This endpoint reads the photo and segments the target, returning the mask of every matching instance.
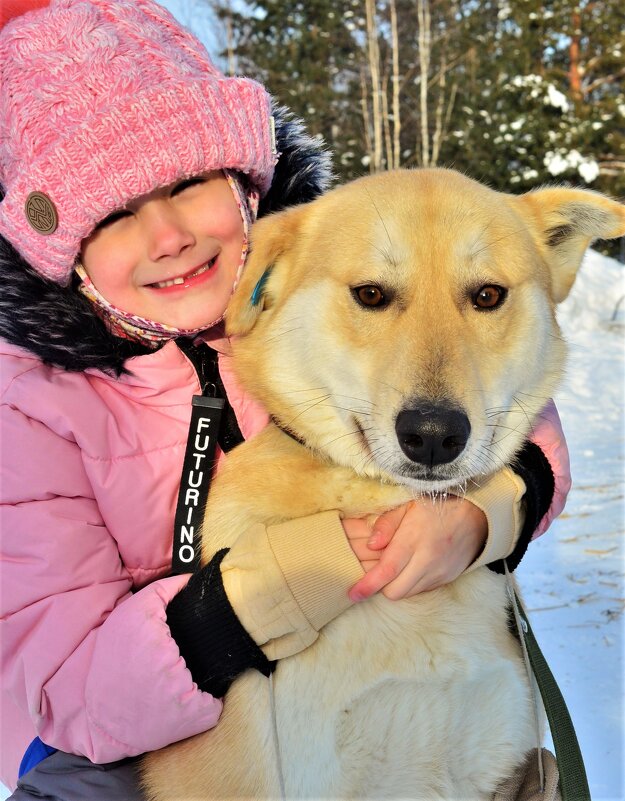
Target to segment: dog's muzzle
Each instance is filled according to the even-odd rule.
[[[463,411],[445,404],[434,405],[430,404],[421,404],[401,411],[396,418],[395,429],[401,450],[411,461],[431,468],[435,466],[452,462],[464,449],[469,438],[471,427],[469,419]]]

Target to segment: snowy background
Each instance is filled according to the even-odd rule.
[[[593,801],[625,801],[623,766],[625,762],[623,648],[625,500],[624,474],[625,298],[625,267],[592,251],[588,253],[571,295],[561,308],[560,321],[571,348],[566,382],[556,399],[570,447],[574,484],[564,513],[545,536],[532,544],[517,573],[537,637],[567,701],[584,755]],[[0,787],[0,799],[7,798]],[[620,312],[614,313],[621,298]]]
[[[567,701],[584,755],[593,801],[623,801],[625,797],[625,745],[623,730],[625,692],[623,648],[625,502],[624,497],[625,267],[590,250],[570,296],[560,310],[560,324],[569,345],[569,366],[565,383],[556,398],[571,453],[573,486],[565,511],[545,536],[532,544],[517,574],[538,640]]]

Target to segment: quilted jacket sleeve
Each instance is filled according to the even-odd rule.
[[[220,716],[221,701],[197,690],[166,624],[166,605],[188,580],[188,576],[158,580],[133,593],[131,577],[122,563],[114,539],[109,535],[95,502],[77,445],[10,405],[2,405],[2,517],[0,523],[2,535],[2,694],[33,721],[35,732],[50,746],[85,756],[96,762],[107,762],[155,749],[212,727]]]
[[[533,533],[532,538],[536,538],[545,532],[557,516],[563,511],[571,485],[571,478],[569,452],[559,416],[554,402],[550,401],[542,411],[533,429],[530,440],[538,447],[545,458],[553,476],[553,495],[547,508]]]
[[[502,558],[506,558],[508,568],[514,571],[522,559],[531,540],[543,534],[563,509],[571,486],[570,465],[567,445],[555,405],[551,400],[541,412],[528,440],[517,455],[510,471],[516,483],[524,487],[524,491],[519,494],[518,526],[514,536],[514,547],[501,552],[496,559],[489,561],[488,566],[496,572],[504,572]]]

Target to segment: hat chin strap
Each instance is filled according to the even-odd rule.
[[[215,326],[224,319],[225,311],[218,317],[197,328],[189,329],[177,328],[124,311],[108,301],[99,291],[90,278],[81,263],[77,263],[74,270],[81,280],[77,290],[94,304],[96,312],[104,321],[111,332],[116,336],[141,342],[155,348],[166,341],[180,337],[193,337]],[[242,251],[232,290],[234,292],[243,270],[249,249],[249,230],[257,215],[259,196],[256,189],[245,190],[236,174],[229,170],[222,170],[232,191],[243,221],[243,242]]]

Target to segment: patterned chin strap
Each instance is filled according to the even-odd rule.
[[[180,337],[193,337],[222,321],[224,314],[195,329],[180,329],[124,311],[113,305],[102,296],[87,274],[82,264],[78,263],[75,268],[75,272],[82,279],[77,289],[94,304],[96,311],[113,334],[120,337],[141,342],[155,348],[163,342]],[[243,244],[241,256],[232,290],[236,288],[248,254],[250,228],[257,215],[259,197],[256,189],[245,189],[236,173],[224,169],[225,176],[232,191],[243,220]]]

